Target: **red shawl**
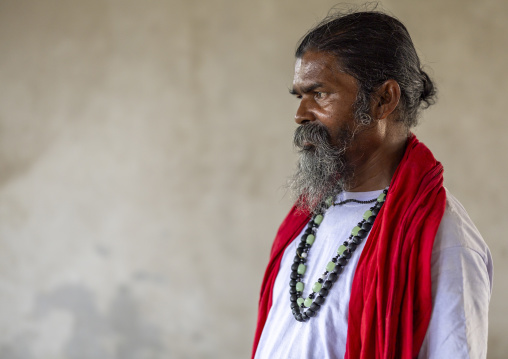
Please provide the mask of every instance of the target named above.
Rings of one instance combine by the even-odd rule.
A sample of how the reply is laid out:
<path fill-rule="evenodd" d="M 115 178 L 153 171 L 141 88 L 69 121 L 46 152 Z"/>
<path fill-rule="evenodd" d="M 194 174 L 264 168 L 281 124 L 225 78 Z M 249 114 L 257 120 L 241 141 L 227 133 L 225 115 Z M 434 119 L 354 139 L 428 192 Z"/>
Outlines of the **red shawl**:
<path fill-rule="evenodd" d="M 442 166 L 433 156 L 428 148 L 411 135 L 403 158 L 392 179 L 386 201 L 378 215 L 360 257 L 353 281 L 349 308 L 346 359 L 383 359 L 394 358 L 409 359 L 417 357 L 429 324 L 432 307 L 431 288 L 431 255 L 434 239 L 445 209 L 446 194 L 443 187 Z M 310 215 L 298 212 L 294 206 L 280 227 L 272 247 L 269 263 L 263 281 L 260 296 L 257 326 L 252 355 L 254 357 L 267 316 L 272 304 L 273 287 L 284 251 L 303 229 L 309 220 Z"/>

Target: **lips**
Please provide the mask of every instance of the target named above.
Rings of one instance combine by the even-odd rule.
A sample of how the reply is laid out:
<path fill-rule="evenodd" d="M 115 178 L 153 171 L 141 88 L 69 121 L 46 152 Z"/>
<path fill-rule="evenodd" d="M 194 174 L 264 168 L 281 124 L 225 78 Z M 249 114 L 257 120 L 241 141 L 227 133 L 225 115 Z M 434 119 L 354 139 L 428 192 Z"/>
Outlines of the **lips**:
<path fill-rule="evenodd" d="M 302 149 L 308 151 L 313 150 L 315 147 L 315 145 L 311 143 L 306 141 L 306 142 L 303 143 Z"/>
<path fill-rule="evenodd" d="M 303 124 L 296 128 L 295 132 L 294 141 L 294 145 L 302 151 L 315 151 L 322 145 L 327 143 L 329 137 L 328 132 L 324 126 L 316 122 Z"/>

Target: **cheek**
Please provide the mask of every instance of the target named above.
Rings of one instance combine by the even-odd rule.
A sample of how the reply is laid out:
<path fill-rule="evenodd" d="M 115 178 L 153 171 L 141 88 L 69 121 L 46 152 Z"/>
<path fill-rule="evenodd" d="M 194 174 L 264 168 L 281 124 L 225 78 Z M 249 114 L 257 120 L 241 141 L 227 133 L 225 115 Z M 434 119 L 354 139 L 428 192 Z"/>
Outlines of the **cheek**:
<path fill-rule="evenodd" d="M 354 120 L 354 116 L 352 112 L 341 108 L 341 109 L 333 112 L 323 123 L 328 129 L 332 144 L 337 146 L 342 146 L 344 142 L 349 140 L 355 131 L 356 127 L 356 121 Z"/>
<path fill-rule="evenodd" d="M 337 106 L 337 104 L 331 104 L 325 108 L 323 120 L 328 127 L 332 127 L 336 129 L 349 128 L 355 123 L 353 109 L 352 111 L 352 106 Z"/>

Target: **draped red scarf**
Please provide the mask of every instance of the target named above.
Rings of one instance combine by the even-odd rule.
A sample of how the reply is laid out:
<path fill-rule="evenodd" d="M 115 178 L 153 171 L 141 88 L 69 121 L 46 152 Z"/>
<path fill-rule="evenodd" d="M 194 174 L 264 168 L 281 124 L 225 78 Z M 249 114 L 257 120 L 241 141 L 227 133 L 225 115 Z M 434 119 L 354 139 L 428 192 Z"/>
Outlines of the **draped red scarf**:
<path fill-rule="evenodd" d="M 428 148 L 412 134 L 408 140 L 405 153 L 392 179 L 386 201 L 376 219 L 360 257 L 354 276 L 349 307 L 346 359 L 387 359 L 392 358 L 411 359 L 417 357 L 427 330 L 432 309 L 431 284 L 431 256 L 434 239 L 445 209 L 446 194 L 443 185 L 442 166 L 433 156 Z M 257 324 L 252 355 L 254 357 L 267 316 L 272 304 L 273 287 L 284 251 L 303 229 L 309 220 L 309 214 L 298 212 L 294 206 L 281 225 L 274 241 L 261 289 Z"/>

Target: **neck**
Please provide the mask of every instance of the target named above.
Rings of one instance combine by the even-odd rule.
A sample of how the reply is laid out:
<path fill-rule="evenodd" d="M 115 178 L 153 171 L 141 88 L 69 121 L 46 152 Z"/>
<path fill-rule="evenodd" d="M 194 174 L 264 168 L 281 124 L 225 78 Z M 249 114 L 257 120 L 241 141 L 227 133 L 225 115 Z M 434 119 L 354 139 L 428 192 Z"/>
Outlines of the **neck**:
<path fill-rule="evenodd" d="M 357 153 L 361 153 L 353 160 L 356 165 L 352 180 L 349 183 L 348 190 L 352 192 L 361 192 L 379 190 L 387 187 L 391 182 L 393 176 L 405 152 L 409 132 L 404 128 L 392 129 L 389 131 L 385 128 L 380 129 L 378 125 L 368 128 L 365 132 L 371 132 L 368 136 L 369 140 L 367 144 L 356 149 Z M 358 133 L 359 141 L 364 133 Z M 371 136 L 373 131 L 377 131 L 376 136 Z"/>

